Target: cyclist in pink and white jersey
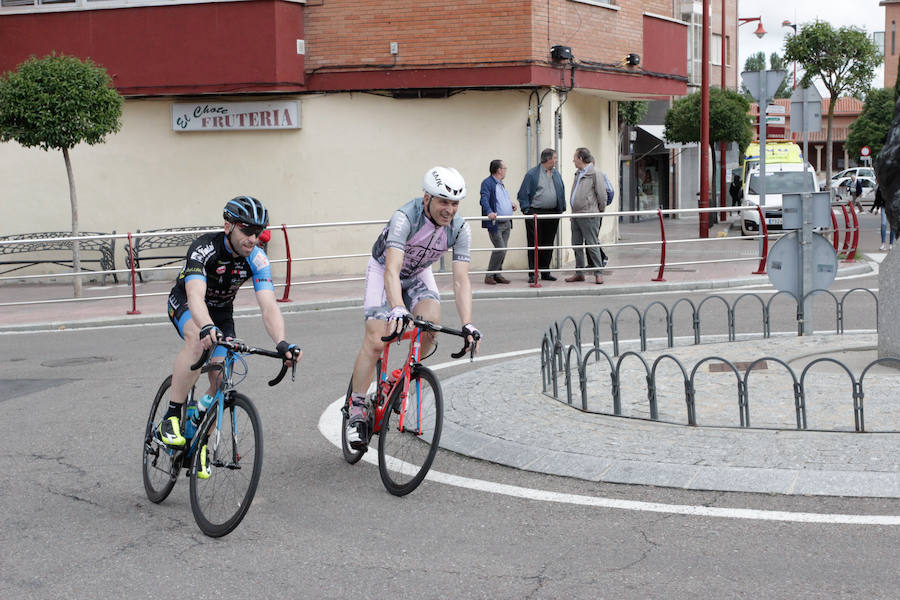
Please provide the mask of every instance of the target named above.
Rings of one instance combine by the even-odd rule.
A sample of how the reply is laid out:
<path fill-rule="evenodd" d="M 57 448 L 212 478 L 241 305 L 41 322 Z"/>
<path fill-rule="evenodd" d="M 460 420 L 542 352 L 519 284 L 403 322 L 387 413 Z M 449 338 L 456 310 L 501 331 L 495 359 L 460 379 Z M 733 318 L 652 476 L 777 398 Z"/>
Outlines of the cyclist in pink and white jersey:
<path fill-rule="evenodd" d="M 352 448 L 367 448 L 368 438 L 366 392 L 373 376 L 375 365 L 384 348 L 381 337 L 391 334 L 403 319 L 414 313 L 418 318 L 440 323 L 440 295 L 430 266 L 446 252 L 452 250 L 452 269 L 455 303 L 464 331 L 471 334 L 480 333 L 471 323 L 472 296 L 469 272 L 471 233 L 469 225 L 457 214 L 459 203 L 467 194 L 463 177 L 453 168 L 436 166 L 426 172 L 423 185 L 424 197 L 415 199 L 399 208 L 393 215 L 374 245 L 367 269 L 364 304 L 365 336 L 354 365 L 347 438 Z M 426 356 L 434 342 L 433 334 L 423 334 L 421 355 Z M 478 342 L 470 335 L 466 339 L 467 345 Z"/>

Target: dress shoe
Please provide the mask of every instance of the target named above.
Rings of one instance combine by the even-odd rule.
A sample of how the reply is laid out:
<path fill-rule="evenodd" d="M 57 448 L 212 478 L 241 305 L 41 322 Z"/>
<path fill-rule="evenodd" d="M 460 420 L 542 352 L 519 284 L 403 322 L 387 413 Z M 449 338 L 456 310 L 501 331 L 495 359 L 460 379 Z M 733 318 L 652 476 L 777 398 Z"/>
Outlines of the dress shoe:
<path fill-rule="evenodd" d="M 585 281 L 585 277 L 581 274 L 577 273 L 569 277 L 566 277 L 565 280 L 567 282 L 581 282 Z"/>
<path fill-rule="evenodd" d="M 603 277 L 600 275 L 595 275 L 594 280 L 595 278 L 595 284 L 603 284 L 604 282 Z"/>
<path fill-rule="evenodd" d="M 489 275 L 484 277 L 484 282 L 485 284 L 490 285 L 496 285 L 497 282 L 493 276 Z"/>
<path fill-rule="evenodd" d="M 512 282 L 499 274 L 493 276 L 496 283 L 503 284 L 509 284 Z"/>
<path fill-rule="evenodd" d="M 534 274 L 532 273 L 528 275 L 528 283 L 530 284 L 534 284 L 535 282 Z"/>
<path fill-rule="evenodd" d="M 543 280 L 550 281 L 557 281 L 556 277 L 549 273 L 542 273 L 541 275 L 541 279 Z"/>

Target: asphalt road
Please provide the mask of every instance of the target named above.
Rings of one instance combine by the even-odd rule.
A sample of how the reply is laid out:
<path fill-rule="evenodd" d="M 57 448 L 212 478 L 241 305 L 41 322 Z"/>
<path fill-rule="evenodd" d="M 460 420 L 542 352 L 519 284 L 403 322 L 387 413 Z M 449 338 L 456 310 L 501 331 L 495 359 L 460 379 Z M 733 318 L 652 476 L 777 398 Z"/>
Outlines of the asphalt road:
<path fill-rule="evenodd" d="M 255 400 L 263 420 L 265 447 L 262 481 L 248 516 L 230 536 L 215 540 L 204 537 L 195 524 L 190 511 L 187 480 L 182 478 L 169 498 L 159 506 L 147 501 L 141 482 L 141 437 L 151 398 L 168 371 L 178 342 L 170 324 L 1 335 L 0 388 L 0 547 L 0 598 L 159 598 L 174 595 L 195 598 L 835 598 L 894 598 L 900 586 L 897 562 L 900 526 L 818 524 L 678 515 L 533 500 L 428 481 L 408 497 L 394 498 L 383 489 L 376 467 L 363 462 L 351 467 L 316 427 L 323 410 L 344 392 L 362 330 L 359 308 L 288 314 L 289 335 L 305 349 L 297 381 L 269 389 L 264 382 L 277 370 L 269 360 L 251 359 L 251 373 L 241 390 Z M 898 500 L 801 497 L 702 492 L 597 483 L 523 472 L 440 451 L 434 468 L 444 473 L 539 490 L 658 503 L 854 515 L 899 515 Z M 642 308 L 657 298 L 670 303 L 684 292 L 624 297 L 580 297 L 476 301 L 476 322 L 485 334 L 483 355 L 538 348 L 542 328 L 562 316 L 630 303 Z M 860 296 L 847 313 L 847 329 L 874 328 L 874 307 Z M 251 344 L 267 340 L 258 316 L 237 320 L 238 333 Z M 834 291 L 878 284 L 873 277 L 835 282 Z M 448 386 L 454 373 L 479 367 L 464 362 L 439 374 Z M 794 330 L 793 318 L 779 313 L 772 330 Z M 444 363 L 456 339 L 444 343 L 434 361 Z M 448 324 L 457 324 L 452 304 L 445 303 Z M 816 321 L 829 325 L 834 320 L 821 309 Z"/>

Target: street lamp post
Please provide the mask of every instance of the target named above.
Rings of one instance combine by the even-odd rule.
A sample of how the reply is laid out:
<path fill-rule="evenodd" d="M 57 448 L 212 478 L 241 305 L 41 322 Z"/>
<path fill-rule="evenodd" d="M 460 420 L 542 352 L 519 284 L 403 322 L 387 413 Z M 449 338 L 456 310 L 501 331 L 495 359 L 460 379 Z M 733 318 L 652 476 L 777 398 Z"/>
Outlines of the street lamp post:
<path fill-rule="evenodd" d="M 788 27 L 792 28 L 795 37 L 797 33 L 797 25 L 788 20 L 784 20 L 782 23 L 782 27 Z M 793 89 L 796 90 L 797 86 L 797 80 L 796 61 L 793 61 Z"/>
<path fill-rule="evenodd" d="M 709 62 L 710 24 L 709 3 L 704 0 L 702 12 L 701 47 L 701 119 L 700 154 L 700 188 L 699 209 L 708 208 L 709 202 L 709 87 Z M 699 238 L 709 238 L 709 213 L 701 212 L 699 216 Z"/>
<path fill-rule="evenodd" d="M 726 88 L 726 65 L 725 60 L 726 54 L 726 37 L 725 33 L 726 21 L 726 0 L 722 0 L 721 5 L 721 23 L 720 66 L 721 76 L 720 87 L 723 92 Z M 719 202 L 720 206 L 724 208 L 729 204 L 725 195 L 726 191 L 726 142 L 720 141 L 720 179 Z M 725 221 L 727 217 L 726 212 L 720 212 L 719 216 L 721 221 Z"/>

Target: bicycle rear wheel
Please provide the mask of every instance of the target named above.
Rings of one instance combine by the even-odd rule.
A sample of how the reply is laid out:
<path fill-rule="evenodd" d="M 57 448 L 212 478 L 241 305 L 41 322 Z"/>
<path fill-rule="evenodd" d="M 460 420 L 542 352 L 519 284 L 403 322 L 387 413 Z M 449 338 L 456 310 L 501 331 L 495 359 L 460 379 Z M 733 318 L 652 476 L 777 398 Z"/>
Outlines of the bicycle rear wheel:
<path fill-rule="evenodd" d="M 145 490 L 149 500 L 155 503 L 160 503 L 170 494 L 176 482 L 181 463 L 182 451 L 169 448 L 154 437 L 154 431 L 167 411 L 170 398 L 171 374 L 161 384 L 152 403 L 148 420 L 146 424 L 143 443 L 142 462 L 142 476 Z"/>
<path fill-rule="evenodd" d="M 437 377 L 428 368 L 419 366 L 412 374 L 404 411 L 401 395 L 403 386 L 397 386 L 390 401 L 390 408 L 386 410 L 382 422 L 378 447 L 379 457 L 379 470 L 383 484 L 391 494 L 402 496 L 412 492 L 421 483 L 431 466 L 437 451 L 442 427 L 443 416 L 442 393 Z M 404 426 L 400 427 L 401 412 Z"/>
<path fill-rule="evenodd" d="M 256 491 L 261 471 L 263 455 L 262 429 L 259 415 L 252 402 L 244 395 L 232 391 L 225 400 L 221 429 L 216 428 L 216 403 L 211 406 L 197 433 L 198 444 L 192 456 L 190 475 L 190 502 L 195 519 L 202 532 L 211 537 L 221 537 L 231 532 L 241 521 L 249 509 Z M 201 448 L 207 444 L 207 460 L 211 474 L 208 479 L 199 479 Z"/>

